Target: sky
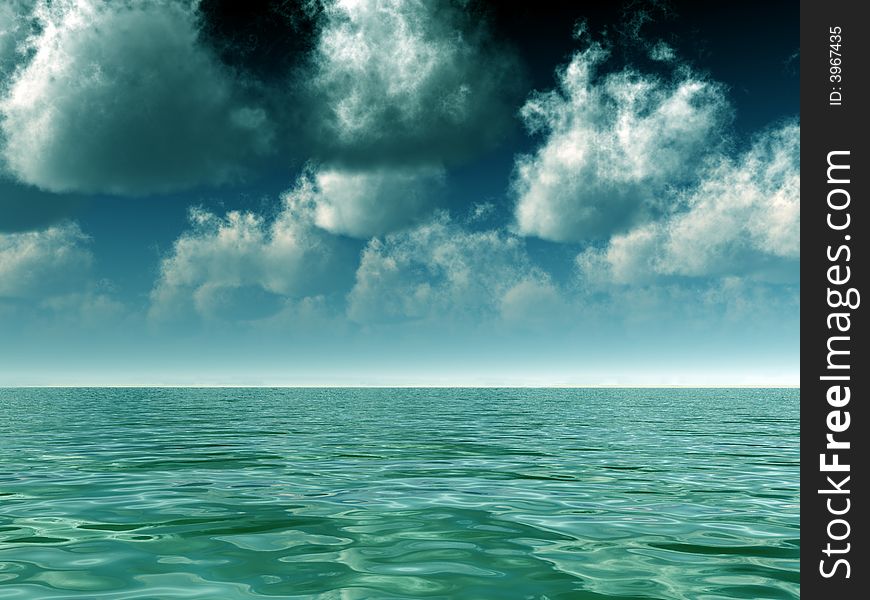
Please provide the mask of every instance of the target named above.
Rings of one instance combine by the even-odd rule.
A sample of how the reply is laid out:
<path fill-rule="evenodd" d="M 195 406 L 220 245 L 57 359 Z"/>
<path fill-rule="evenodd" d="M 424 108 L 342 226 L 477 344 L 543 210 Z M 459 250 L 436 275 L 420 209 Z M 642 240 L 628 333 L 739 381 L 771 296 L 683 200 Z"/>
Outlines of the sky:
<path fill-rule="evenodd" d="M 0 4 L 0 385 L 797 385 L 799 369 L 800 262 L 798 2 L 681 2 L 537 3 L 512 6 L 475 0 L 277 0 L 240 3 L 227 0 L 10 0 Z"/>

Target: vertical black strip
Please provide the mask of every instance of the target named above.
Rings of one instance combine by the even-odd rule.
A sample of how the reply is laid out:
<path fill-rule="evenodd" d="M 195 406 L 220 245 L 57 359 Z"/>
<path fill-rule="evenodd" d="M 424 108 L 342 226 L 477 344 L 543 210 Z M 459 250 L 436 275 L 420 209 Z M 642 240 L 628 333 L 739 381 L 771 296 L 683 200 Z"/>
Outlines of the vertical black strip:
<path fill-rule="evenodd" d="M 867 548 L 870 540 L 866 525 L 868 506 L 868 443 L 867 410 L 870 364 L 861 349 L 868 347 L 864 301 L 870 302 L 870 296 L 860 299 L 869 266 L 864 237 L 870 235 L 866 130 L 868 103 L 866 75 L 870 66 L 870 23 L 858 13 L 866 13 L 864 2 L 839 0 L 801 1 L 801 185 L 802 219 L 801 280 L 802 289 L 801 436 L 801 589 L 803 597 L 840 599 L 867 598 L 870 570 Z"/>

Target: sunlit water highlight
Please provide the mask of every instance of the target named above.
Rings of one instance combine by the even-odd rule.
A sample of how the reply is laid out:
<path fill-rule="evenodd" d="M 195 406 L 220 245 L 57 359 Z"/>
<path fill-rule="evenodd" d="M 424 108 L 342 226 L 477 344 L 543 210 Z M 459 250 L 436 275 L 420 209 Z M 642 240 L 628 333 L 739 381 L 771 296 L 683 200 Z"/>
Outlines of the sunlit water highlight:
<path fill-rule="evenodd" d="M 474 599 L 766 599 L 799 597 L 799 390 L 594 389 L 578 390 L 483 389 L 0 389 L 0 599 L 312 598 L 317 599 L 427 598 Z"/>

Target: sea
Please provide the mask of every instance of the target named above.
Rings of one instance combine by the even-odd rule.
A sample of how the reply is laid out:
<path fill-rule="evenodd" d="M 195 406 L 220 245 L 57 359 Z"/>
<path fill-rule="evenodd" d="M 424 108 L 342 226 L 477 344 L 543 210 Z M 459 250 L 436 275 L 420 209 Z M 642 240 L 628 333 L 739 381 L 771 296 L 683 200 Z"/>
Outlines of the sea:
<path fill-rule="evenodd" d="M 0 599 L 377 599 L 381 598 L 643 600 L 799 599 L 799 389 L 791 389 L 167 388 L 0 388 Z"/>

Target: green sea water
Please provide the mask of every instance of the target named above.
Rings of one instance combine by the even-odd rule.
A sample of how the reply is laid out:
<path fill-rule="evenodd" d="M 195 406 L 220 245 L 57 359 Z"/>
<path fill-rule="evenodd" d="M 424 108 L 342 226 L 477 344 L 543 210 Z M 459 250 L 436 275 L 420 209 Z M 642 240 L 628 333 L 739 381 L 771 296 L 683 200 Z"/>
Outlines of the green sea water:
<path fill-rule="evenodd" d="M 516 599 L 766 599 L 799 597 L 799 390 L 735 389 L 0 389 L 0 599 L 238 599 L 261 598 L 363 599 L 383 598 Z"/>

